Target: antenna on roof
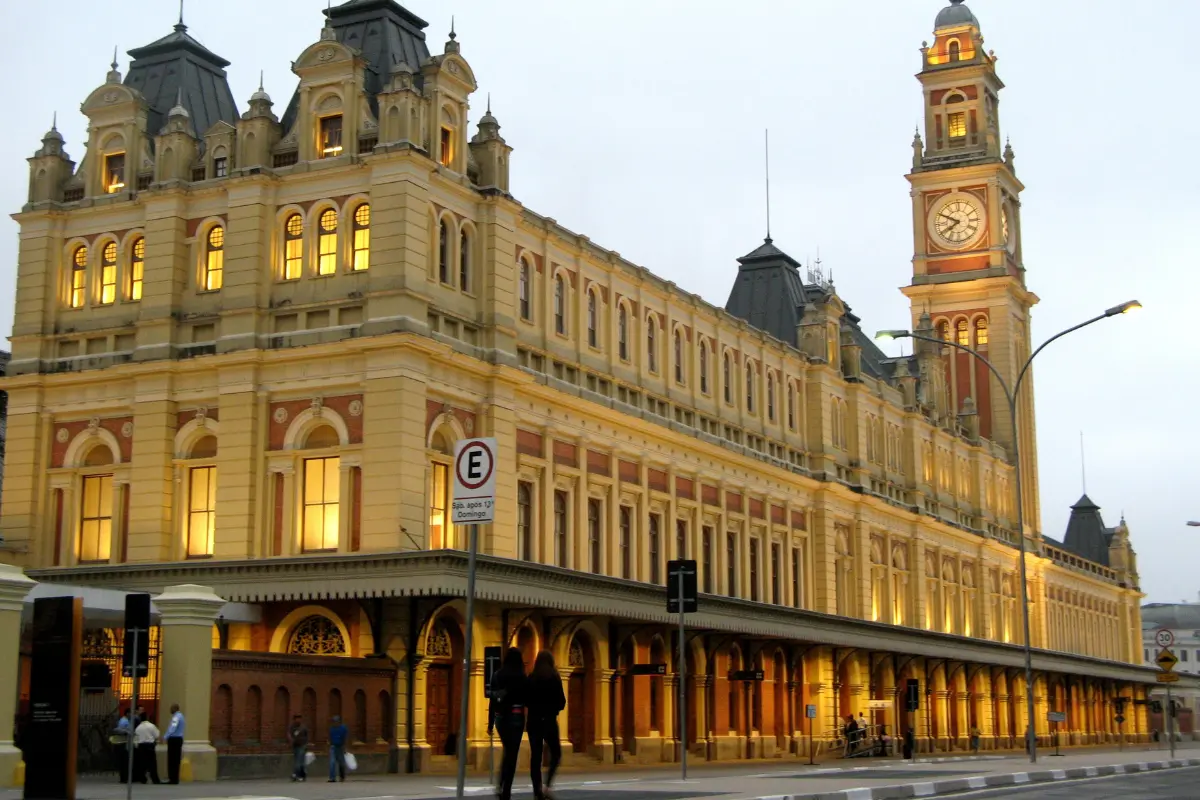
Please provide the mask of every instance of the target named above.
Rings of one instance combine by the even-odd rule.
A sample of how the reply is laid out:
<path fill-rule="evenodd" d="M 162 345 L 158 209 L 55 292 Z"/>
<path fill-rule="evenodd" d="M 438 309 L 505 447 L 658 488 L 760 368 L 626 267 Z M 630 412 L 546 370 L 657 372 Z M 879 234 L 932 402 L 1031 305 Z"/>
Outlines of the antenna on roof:
<path fill-rule="evenodd" d="M 1081 430 L 1080 435 L 1081 470 L 1083 495 L 1087 493 L 1086 474 L 1086 463 L 1084 447 L 1084 435 Z"/>
<path fill-rule="evenodd" d="M 184 25 L 184 0 L 180 0 L 179 15 L 178 25 Z"/>
<path fill-rule="evenodd" d="M 769 244 L 772 240 L 770 226 L 770 179 L 769 156 L 769 129 L 764 129 L 765 164 L 766 223 L 766 234 L 765 241 Z"/>

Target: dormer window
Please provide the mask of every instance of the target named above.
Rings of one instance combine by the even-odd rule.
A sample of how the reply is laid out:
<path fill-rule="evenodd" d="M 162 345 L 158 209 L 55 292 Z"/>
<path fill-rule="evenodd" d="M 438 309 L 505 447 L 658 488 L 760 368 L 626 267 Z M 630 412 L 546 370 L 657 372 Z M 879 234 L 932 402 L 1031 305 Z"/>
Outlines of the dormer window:
<path fill-rule="evenodd" d="M 340 156 L 343 151 L 343 117 L 339 115 L 335 115 L 320 119 L 320 155 L 323 159 Z"/>
<path fill-rule="evenodd" d="M 219 178 L 223 178 L 227 177 L 228 171 L 228 161 L 227 157 L 218 157 L 213 160 L 214 172 L 214 177 Z"/>
<path fill-rule="evenodd" d="M 105 193 L 113 194 L 122 191 L 125 187 L 125 153 L 115 153 L 105 156 L 104 187 Z"/>

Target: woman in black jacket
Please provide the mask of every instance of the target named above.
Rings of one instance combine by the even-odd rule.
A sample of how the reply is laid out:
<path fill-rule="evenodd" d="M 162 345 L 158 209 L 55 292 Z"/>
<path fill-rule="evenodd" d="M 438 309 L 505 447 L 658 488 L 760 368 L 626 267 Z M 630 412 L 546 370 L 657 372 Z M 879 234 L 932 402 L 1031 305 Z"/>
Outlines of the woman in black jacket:
<path fill-rule="evenodd" d="M 561 746 L 557 716 L 567 705 L 562 682 L 551 653 L 543 651 L 538 654 L 529 680 L 529 717 L 527 727 L 530 745 L 531 761 L 531 776 L 535 799 L 540 800 L 550 797 L 549 791 L 561 759 Z M 542 763 L 543 743 L 549 748 L 549 766 L 543 791 L 541 767 Z"/>
<path fill-rule="evenodd" d="M 521 653 L 517 648 L 511 648 L 506 652 L 501 668 L 493 677 L 489 692 L 488 734 L 498 729 L 503 749 L 500 785 L 497 793 L 500 800 L 510 800 L 521 740 L 526 724 L 526 709 L 528 689 L 528 682 Z"/>

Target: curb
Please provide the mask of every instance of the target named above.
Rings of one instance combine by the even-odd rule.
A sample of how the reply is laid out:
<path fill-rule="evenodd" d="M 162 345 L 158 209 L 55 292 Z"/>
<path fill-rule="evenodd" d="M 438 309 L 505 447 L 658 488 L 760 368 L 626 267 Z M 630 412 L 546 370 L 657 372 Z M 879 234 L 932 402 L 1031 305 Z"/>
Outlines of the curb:
<path fill-rule="evenodd" d="M 1143 762 L 1103 766 L 1080 767 L 1058 770 L 1050 770 L 958 778 L 935 781 L 840 790 L 810 794 L 765 795 L 752 800 L 898 800 L 927 797 L 985 789 L 1119 775 L 1200 766 L 1199 758 L 1154 762 Z"/>

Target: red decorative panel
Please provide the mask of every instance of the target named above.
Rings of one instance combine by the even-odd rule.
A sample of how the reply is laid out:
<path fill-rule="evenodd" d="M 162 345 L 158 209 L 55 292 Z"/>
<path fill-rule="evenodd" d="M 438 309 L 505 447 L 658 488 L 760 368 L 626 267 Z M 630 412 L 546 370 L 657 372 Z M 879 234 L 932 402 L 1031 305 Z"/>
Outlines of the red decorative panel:
<path fill-rule="evenodd" d="M 786 508 L 782 506 L 772 505 L 771 508 L 771 520 L 773 524 L 782 525 L 786 525 L 787 521 Z"/>
<path fill-rule="evenodd" d="M 927 265 L 927 273 L 932 274 L 945 274 L 987 269 L 989 265 L 989 255 L 980 255 L 961 258 L 930 261 Z"/>
<path fill-rule="evenodd" d="M 51 468 L 63 467 L 66 452 L 77 436 L 88 429 L 90 423 L 87 419 L 55 423 L 51 457 Z M 128 463 L 132 455 L 132 446 L 134 431 L 132 425 L 134 417 L 124 416 L 115 418 L 103 419 L 99 420 L 99 427 L 112 434 L 117 440 L 120 452 L 114 455 L 123 463 Z M 127 422 L 130 426 L 128 436 L 124 435 Z M 63 430 L 67 431 L 65 435 L 59 434 Z"/>
<path fill-rule="evenodd" d="M 431 433 L 432 426 L 439 415 L 448 410 L 463 429 L 468 437 L 473 436 L 476 429 L 476 415 L 472 412 L 452 406 L 444 401 L 433 399 L 427 399 L 426 434 Z"/>
<path fill-rule="evenodd" d="M 648 485 L 651 490 L 665 493 L 669 491 L 669 485 L 667 472 L 662 471 L 649 468 L 647 478 Z"/>
<path fill-rule="evenodd" d="M 578 448 L 576 445 L 556 440 L 553 443 L 553 452 L 554 462 L 561 465 L 574 467 L 578 467 Z"/>
<path fill-rule="evenodd" d="M 268 446 L 269 450 L 279 450 L 283 448 L 287 431 L 293 422 L 296 416 L 313 407 L 313 399 L 274 402 L 270 405 Z M 363 395 L 357 394 L 322 398 L 322 407 L 336 413 L 346 425 L 350 444 L 358 444 L 362 443 L 364 410 L 363 405 Z M 352 404 L 358 413 L 352 414 Z"/>
<path fill-rule="evenodd" d="M 619 481 L 629 483 L 640 483 L 640 471 L 638 463 L 621 460 L 619 463 Z"/>
<path fill-rule="evenodd" d="M 607 477 L 611 477 L 611 457 L 607 454 L 591 450 L 587 450 L 587 470 L 589 473 L 602 475 Z"/>
<path fill-rule="evenodd" d="M 718 487 L 710 485 L 704 484 L 701 488 L 702 503 L 706 505 L 720 506 L 720 492 Z"/>
<path fill-rule="evenodd" d="M 543 458 L 543 439 L 541 435 L 524 430 L 517 429 L 517 447 L 518 453 L 539 458 Z"/>
<path fill-rule="evenodd" d="M 690 500 L 695 500 L 695 485 L 694 481 L 685 478 L 677 477 L 675 482 L 676 484 L 676 495 L 680 498 Z"/>
<path fill-rule="evenodd" d="M 749 507 L 751 517 L 758 519 L 765 519 L 765 506 L 763 500 L 756 498 L 750 498 Z"/>
<path fill-rule="evenodd" d="M 726 492 L 726 504 L 728 511 L 741 513 L 743 509 L 743 498 L 741 494 L 732 492 Z"/>
<path fill-rule="evenodd" d="M 807 530 L 806 512 L 799 510 L 793 510 L 791 516 L 791 528 L 802 530 Z"/>

